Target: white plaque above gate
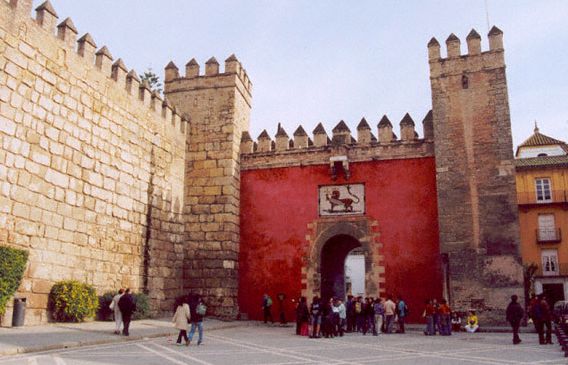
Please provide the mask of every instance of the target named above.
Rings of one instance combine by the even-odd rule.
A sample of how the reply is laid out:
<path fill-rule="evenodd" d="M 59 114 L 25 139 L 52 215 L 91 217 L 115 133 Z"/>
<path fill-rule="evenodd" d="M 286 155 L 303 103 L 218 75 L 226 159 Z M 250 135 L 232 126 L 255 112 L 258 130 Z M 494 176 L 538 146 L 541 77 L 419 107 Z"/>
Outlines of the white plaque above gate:
<path fill-rule="evenodd" d="M 319 212 L 320 216 L 348 215 L 365 214 L 365 193 L 364 184 L 348 184 L 346 185 L 327 185 L 319 187 Z"/>

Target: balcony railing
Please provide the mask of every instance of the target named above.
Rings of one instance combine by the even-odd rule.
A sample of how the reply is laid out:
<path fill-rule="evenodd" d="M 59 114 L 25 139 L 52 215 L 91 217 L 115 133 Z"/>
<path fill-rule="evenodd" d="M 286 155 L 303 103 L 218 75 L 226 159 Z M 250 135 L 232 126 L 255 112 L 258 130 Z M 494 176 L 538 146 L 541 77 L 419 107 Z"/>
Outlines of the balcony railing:
<path fill-rule="evenodd" d="M 541 197 L 544 199 L 537 199 L 537 195 L 535 191 L 529 192 L 521 192 L 517 193 L 518 203 L 519 205 L 538 204 L 563 203 L 568 202 L 568 193 L 564 190 L 552 190 L 548 196 Z"/>
<path fill-rule="evenodd" d="M 561 242 L 562 238 L 561 231 L 560 227 L 555 229 L 536 229 L 536 237 L 537 243 L 556 243 Z"/>
<path fill-rule="evenodd" d="M 544 268 L 542 264 L 538 265 L 537 272 L 536 270 L 535 276 L 568 276 L 568 263 L 556 263 L 554 264 L 550 264 L 545 266 Z"/>

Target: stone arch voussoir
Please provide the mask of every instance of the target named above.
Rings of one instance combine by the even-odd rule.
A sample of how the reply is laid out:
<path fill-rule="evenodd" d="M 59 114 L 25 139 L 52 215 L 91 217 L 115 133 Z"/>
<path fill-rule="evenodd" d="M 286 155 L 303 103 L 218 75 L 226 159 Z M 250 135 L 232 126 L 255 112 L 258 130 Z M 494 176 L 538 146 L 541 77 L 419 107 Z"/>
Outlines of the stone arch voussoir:
<path fill-rule="evenodd" d="M 384 295 L 384 257 L 382 253 L 382 245 L 379 241 L 378 223 L 366 217 L 335 217 L 331 218 L 321 218 L 309 224 L 308 229 L 309 233 L 306 238 L 308 243 L 302 270 L 302 295 L 310 298 L 321 293 L 321 253 L 326 243 L 331 239 L 339 235 L 349 236 L 357 240 L 361 245 L 362 250 L 365 254 L 365 286 L 367 295 L 375 296 Z"/>

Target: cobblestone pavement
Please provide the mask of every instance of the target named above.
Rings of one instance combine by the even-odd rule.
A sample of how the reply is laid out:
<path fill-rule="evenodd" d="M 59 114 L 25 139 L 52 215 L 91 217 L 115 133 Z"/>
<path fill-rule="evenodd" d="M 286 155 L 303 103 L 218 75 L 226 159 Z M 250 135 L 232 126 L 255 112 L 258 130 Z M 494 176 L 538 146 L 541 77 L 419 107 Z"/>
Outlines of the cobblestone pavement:
<path fill-rule="evenodd" d="M 166 365 L 173 364 L 231 365 L 250 364 L 290 365 L 301 364 L 326 365 L 390 364 L 567 364 L 558 345 L 539 346 L 535 334 L 524 334 L 523 343 L 517 346 L 511 345 L 511 334 L 505 333 L 454 334 L 450 337 L 426 337 L 417 332 L 403 334 L 372 336 L 350 335 L 333 339 L 311 339 L 295 336 L 292 328 L 245 326 L 206 333 L 204 342 L 200 347 L 193 344 L 189 347 L 175 345 L 173 336 L 117 344 L 85 347 L 74 349 L 5 357 L 0 359 L 0 365 L 58 365 L 135 364 L 139 365 L 152 364 Z"/>

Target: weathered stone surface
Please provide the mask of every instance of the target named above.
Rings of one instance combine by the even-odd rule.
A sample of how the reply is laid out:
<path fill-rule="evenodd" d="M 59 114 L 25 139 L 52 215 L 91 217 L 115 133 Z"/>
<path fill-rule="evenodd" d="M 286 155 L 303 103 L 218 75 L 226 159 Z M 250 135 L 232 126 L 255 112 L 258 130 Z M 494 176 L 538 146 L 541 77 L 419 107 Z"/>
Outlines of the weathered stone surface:
<path fill-rule="evenodd" d="M 42 11 L 40 25 L 21 9 L 25 2 L 12 7 L 6 2 L 0 2 L 0 68 L 6 77 L 0 79 L 0 98 L 2 105 L 0 120 L 0 243 L 30 249 L 30 258 L 24 281 L 17 294 L 28 298 L 26 324 L 36 324 L 46 321 L 47 294 L 56 280 L 77 279 L 94 285 L 99 293 L 126 286 L 136 291 L 148 291 L 153 309 L 169 308 L 173 299 L 182 292 L 179 284 L 164 279 L 181 276 L 183 259 L 182 241 L 183 223 L 180 213 L 183 200 L 184 161 L 186 137 L 181 127 L 181 118 L 170 111 L 167 124 L 161 113 L 146 109 L 136 96 L 126 92 L 126 72 L 121 62 L 115 65 L 122 73 L 113 75 L 96 70 L 94 62 L 94 43 L 90 37 L 83 37 L 81 55 L 74 54 L 74 35 L 59 32 L 59 38 L 39 28 L 54 27 L 49 10 Z M 66 21 L 61 24 L 66 30 L 73 31 L 72 22 Z M 148 225 L 160 227 L 160 232 L 147 230 Z M 157 280 L 146 280 L 151 271 Z M 157 201 L 151 207 L 148 201 Z"/>
<path fill-rule="evenodd" d="M 239 312 L 237 303 L 238 289 L 239 211 L 240 176 L 239 159 L 242 133 L 248 129 L 251 100 L 251 86 L 246 73 L 234 73 L 233 70 L 242 70 L 236 59 L 231 59 L 229 72 L 219 74 L 219 65 L 212 57 L 206 64 L 206 78 L 197 74 L 199 67 L 194 59 L 188 66 L 186 78 L 169 78 L 165 84 L 165 95 L 183 114 L 187 113 L 192 119 L 188 135 L 188 147 L 186 155 L 185 194 L 185 210 L 188 214 L 185 226 L 186 256 L 193 258 L 185 262 L 185 289 L 203 295 L 213 314 L 223 317 L 236 318 Z M 216 269 L 201 271 L 196 268 Z M 228 247 L 233 253 L 227 252 Z"/>
<path fill-rule="evenodd" d="M 459 39 L 452 35 L 448 40 L 448 59 L 430 58 L 434 135 L 436 162 L 441 251 L 447 258 L 449 296 L 456 307 L 480 309 L 483 322 L 502 321 L 504 309 L 511 294 L 523 295 L 523 284 L 519 248 L 519 233 L 514 170 L 510 168 L 506 174 L 499 174 L 500 166 L 511 165 L 513 161 L 510 119 L 505 72 L 504 53 L 502 48 L 459 57 Z"/>

